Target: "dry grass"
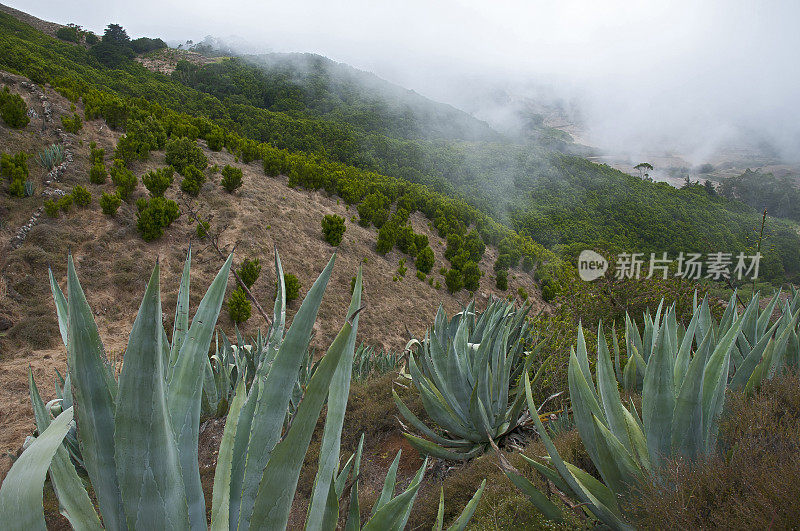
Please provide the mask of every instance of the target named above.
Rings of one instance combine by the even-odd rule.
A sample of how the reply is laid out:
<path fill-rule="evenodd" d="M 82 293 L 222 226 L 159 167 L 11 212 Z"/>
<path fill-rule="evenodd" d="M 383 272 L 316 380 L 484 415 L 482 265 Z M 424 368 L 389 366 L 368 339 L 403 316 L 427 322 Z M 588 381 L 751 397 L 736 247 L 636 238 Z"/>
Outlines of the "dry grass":
<path fill-rule="evenodd" d="M 641 486 L 629 505 L 640 527 L 652 529 L 796 529 L 800 520 L 800 390 L 800 378 L 796 375 L 769 381 L 756 396 L 749 398 L 739 394 L 729 395 L 724 419 L 721 425 L 722 456 L 708 458 L 694 466 L 675 461 L 665 469 L 664 481 Z"/>

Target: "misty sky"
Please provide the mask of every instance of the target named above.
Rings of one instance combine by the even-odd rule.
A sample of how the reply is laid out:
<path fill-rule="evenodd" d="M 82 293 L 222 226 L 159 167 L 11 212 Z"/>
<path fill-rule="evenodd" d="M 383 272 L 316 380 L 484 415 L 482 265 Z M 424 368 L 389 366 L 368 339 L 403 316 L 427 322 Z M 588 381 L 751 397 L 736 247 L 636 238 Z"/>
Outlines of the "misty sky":
<path fill-rule="evenodd" d="M 46 20 L 78 23 L 99 33 L 108 22 L 121 23 L 132 36 L 158 36 L 171 41 L 201 40 L 208 34 L 248 47 L 248 51 L 312 51 L 369 71 L 433 98 L 463 106 L 466 81 L 471 88 L 499 86 L 523 92 L 541 86 L 577 104 L 588 129 L 587 138 L 597 145 L 631 152 L 656 148 L 677 149 L 699 161 L 719 144 L 734 138 L 768 138 L 791 160 L 800 160 L 800 1 L 677 1 L 663 2 L 539 0 L 497 1 L 354 1 L 340 2 L 295 0 L 271 1 L 139 0 L 134 2 L 74 0 L 3 1 Z"/>

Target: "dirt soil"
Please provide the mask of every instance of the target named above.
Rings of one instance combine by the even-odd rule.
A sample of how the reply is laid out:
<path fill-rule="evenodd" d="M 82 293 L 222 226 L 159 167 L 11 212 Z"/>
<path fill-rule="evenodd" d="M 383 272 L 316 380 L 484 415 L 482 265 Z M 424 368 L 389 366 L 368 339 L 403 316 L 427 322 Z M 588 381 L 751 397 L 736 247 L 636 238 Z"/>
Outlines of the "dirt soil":
<path fill-rule="evenodd" d="M 42 216 L 19 248 L 12 250 L 9 243 L 16 232 L 44 202 L 42 178 L 47 173 L 30 159 L 31 178 L 38 189 L 33 197 L 21 199 L 9 196 L 4 182 L 0 190 L 0 319 L 12 325 L 0 333 L 0 478 L 4 477 L 25 438 L 34 431 L 27 389 L 27 369 L 31 366 L 45 401 L 54 397 L 54 369 L 65 370 L 66 354 L 60 338 L 46 272 L 50 265 L 58 282 L 65 288 L 66 256 L 71 249 L 81 282 L 93 311 L 108 354 L 118 359 L 124 349 L 148 276 L 156 260 L 160 258 L 165 328 L 171 330 L 178 283 L 187 248 L 191 242 L 193 251 L 191 301 L 193 312 L 222 263 L 218 256 L 196 237 L 196 226 L 185 213 L 157 241 L 146 243 L 137 235 L 135 199 L 148 193 L 141 182 L 130 203 L 123 204 L 114 219 L 101 214 L 98 200 L 103 191 L 113 192 L 110 180 L 102 186 L 88 183 L 90 141 L 105 149 L 107 167 L 111 165 L 115 143 L 123 133 L 109 129 L 103 120 L 87 121 L 79 135 L 68 135 L 75 160 L 53 187 L 69 191 L 76 183 L 87 187 L 93 195 L 92 204 L 52 219 Z M 243 165 L 227 152 L 210 152 L 201 141 L 212 166 L 234 165 L 244 169 L 244 185 L 232 195 L 219 186 L 221 175 L 207 170 L 207 180 L 195 203 L 214 230 L 221 230 L 221 241 L 235 251 L 235 264 L 247 257 L 261 259 L 262 272 L 252 291 L 267 311 L 271 311 L 274 289 L 273 248 L 279 249 L 285 271 L 301 279 L 301 300 L 336 249 L 321 239 L 321 219 L 332 212 L 345 218 L 347 228 L 319 315 L 312 346 L 321 355 L 344 322 L 350 296 L 350 281 L 363 266 L 366 308 L 361 315 L 358 341 L 393 350 L 402 350 L 410 334 L 421 336 L 432 321 L 440 304 L 452 315 L 471 299 L 467 291 L 449 295 L 439 268 L 447 266 L 443 256 L 446 245 L 419 213 L 410 218 L 415 230 L 427 234 L 437 259 L 431 276 L 443 286 L 439 290 L 416 278 L 412 259 L 395 250 L 382 257 L 375 252 L 376 230 L 357 225 L 355 208 L 323 193 L 288 188 L 286 176 L 265 177 L 259 162 Z M 71 114 L 69 102 L 50 89 L 45 89 L 53 110 L 53 121 L 42 128 L 42 120 L 34 120 L 23 130 L 10 130 L 0 122 L 0 151 L 35 153 L 56 141 L 61 116 Z M 517 287 L 525 287 L 536 312 L 547 307 L 531 274 L 518 270 L 510 271 L 508 292 L 495 289 L 492 268 L 498 250 L 488 247 L 480 268 L 486 272 L 475 295 L 479 307 L 485 306 L 493 296 L 517 295 Z M 164 165 L 164 152 L 155 152 L 148 161 L 134 164 L 132 169 L 139 179 L 145 172 Z M 22 95 L 31 107 L 41 113 L 41 103 L 15 83 L 10 89 Z M 256 311 L 242 329 L 247 336 L 255 333 L 263 324 Z M 183 206 L 179 189 L 180 176 L 176 174 L 175 182 L 166 195 Z M 218 326 L 233 335 L 233 325 L 223 308 Z M 403 278 L 398 275 L 399 261 L 406 257 L 408 270 Z M 290 318 L 300 305 L 299 299 L 289 304 Z M 228 292 L 235 286 L 231 276 Z"/>

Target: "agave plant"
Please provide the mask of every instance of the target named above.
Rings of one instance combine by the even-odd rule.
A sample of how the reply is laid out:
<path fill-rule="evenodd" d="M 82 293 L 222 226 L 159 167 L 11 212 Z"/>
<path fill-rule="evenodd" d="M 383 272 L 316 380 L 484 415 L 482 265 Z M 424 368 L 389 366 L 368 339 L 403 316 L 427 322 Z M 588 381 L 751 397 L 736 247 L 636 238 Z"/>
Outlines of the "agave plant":
<path fill-rule="evenodd" d="M 101 524 L 110 529 L 207 529 L 206 508 L 197 459 L 198 437 L 204 371 L 214 327 L 221 307 L 231 262 L 230 256 L 210 286 L 189 326 L 189 253 L 180 286 L 172 341 L 168 340 L 162 324 L 158 264 L 154 268 L 130 336 L 118 381 L 106 355 L 70 255 L 67 270 L 67 298 L 54 281 L 53 290 L 61 333 L 67 345 L 70 389 L 79 407 L 76 418 L 82 458 L 97 500 L 98 514 L 63 444 L 76 411 L 63 393 L 59 407 L 45 408 L 32 377 L 29 381 L 39 435 L 14 463 L 0 490 L 0 516 L 8 529 L 45 529 L 41 492 L 48 470 L 63 513 L 75 529 L 101 529 Z M 242 377 L 238 381 L 221 441 L 214 481 L 211 528 L 216 529 L 285 529 L 303 459 L 324 402 L 328 398 L 328 411 L 307 529 L 333 529 L 338 519 L 338 500 L 351 469 L 339 470 L 339 443 L 348 393 L 361 293 L 361 272 L 358 276 L 347 320 L 310 379 L 290 427 L 285 428 L 286 411 L 333 264 L 333 257 L 308 293 L 285 336 L 285 286 L 280 281 L 272 335 L 266 343 L 269 352 L 256 367 L 249 391 Z M 394 479 L 387 482 L 388 497 L 363 527 L 367 529 L 403 529 L 424 473 L 424 465 L 404 492 L 393 497 Z M 362 528 L 355 518 L 349 528 Z"/>
<path fill-rule="evenodd" d="M 378 351 L 375 347 L 365 345 L 363 342 L 356 350 L 354 355 L 353 370 L 353 378 L 358 381 L 363 381 L 374 375 L 380 375 L 399 370 L 404 357 L 396 352 L 382 350 Z"/>
<path fill-rule="evenodd" d="M 62 163 L 65 159 L 65 154 L 63 146 L 59 144 L 53 144 L 45 148 L 36 155 L 36 160 L 39 165 L 49 171 Z"/>
<path fill-rule="evenodd" d="M 775 323 L 770 324 L 781 295 L 778 291 L 762 311 L 759 305 L 761 299 L 758 293 L 754 294 L 744 313 L 748 316 L 732 348 L 731 367 L 728 376 L 729 387 L 736 389 L 756 387 L 765 376 L 770 377 L 780 369 L 796 366 L 800 348 L 797 342 L 797 314 L 800 309 L 800 296 L 795 295 L 791 304 L 787 301 L 781 309 L 781 318 Z M 739 318 L 736 292 L 732 296 L 719 323 L 711 315 L 707 297 L 698 306 L 697 295 L 695 291 L 694 310 L 688 329 L 677 323 L 674 304 L 663 314 L 663 298 L 653 319 L 648 310 L 644 316 L 644 327 L 642 335 L 633 320 L 626 313 L 625 326 L 625 343 L 627 351 L 627 362 L 621 367 L 619 350 L 614 329 L 615 369 L 616 375 L 626 390 L 641 392 L 644 378 L 650 358 L 655 348 L 655 340 L 664 320 L 670 328 L 676 330 L 676 337 L 682 341 L 688 333 L 698 348 L 709 329 L 715 333 L 711 336 L 712 346 L 716 339 L 724 336 Z"/>
<path fill-rule="evenodd" d="M 600 475 L 602 482 L 581 469 L 562 461 L 537 415 L 532 415 L 549 455 L 549 465 L 525 458 L 528 462 L 566 494 L 578 501 L 605 525 L 615 529 L 630 528 L 618 501 L 635 483 L 655 474 L 666 459 L 679 456 L 690 460 L 717 450 L 718 420 L 723 408 L 734 343 L 755 310 L 751 305 L 740 318 L 736 318 L 718 341 L 714 341 L 714 329 L 708 326 L 698 349 L 692 349 L 694 336 L 701 319 L 696 314 L 681 341 L 678 337 L 678 330 L 673 319 L 665 319 L 654 333 L 654 345 L 643 381 L 641 418 L 632 402 L 626 407 L 620 397 L 609 350 L 601 324 L 598 329 L 597 380 L 593 381 L 582 326 L 578 332 L 577 350 L 571 352 L 568 371 L 569 389 L 575 423 L 588 454 Z M 523 477 L 504 463 L 509 478 L 522 489 L 545 516 L 554 520 L 563 519 L 562 511 Z M 525 373 L 524 378 L 529 409 L 534 408 L 530 390 L 530 382 Z"/>
<path fill-rule="evenodd" d="M 410 377 L 420 396 L 426 412 L 446 434 L 440 435 L 420 421 L 393 392 L 394 399 L 403 417 L 427 439 L 408 433 L 403 433 L 414 447 L 424 454 L 447 459 L 468 459 L 483 452 L 491 441 L 501 437 L 516 427 L 524 406 L 524 395 L 516 390 L 512 384 L 529 368 L 522 360 L 529 327 L 526 317 L 531 307 L 525 306 L 515 311 L 513 304 L 499 300 L 492 303 L 482 314 L 476 315 L 473 302 L 466 309 L 449 320 L 441 307 L 438 311 L 433 329 L 429 331 L 409 360 Z M 542 375 L 541 367 L 535 380 Z"/>

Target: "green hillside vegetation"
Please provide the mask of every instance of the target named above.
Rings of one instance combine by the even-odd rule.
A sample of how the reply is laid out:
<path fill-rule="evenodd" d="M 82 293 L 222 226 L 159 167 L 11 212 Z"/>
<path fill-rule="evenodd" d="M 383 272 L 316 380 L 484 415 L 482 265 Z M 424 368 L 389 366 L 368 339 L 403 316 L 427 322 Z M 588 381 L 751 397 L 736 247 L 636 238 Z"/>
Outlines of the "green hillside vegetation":
<path fill-rule="evenodd" d="M 666 185 L 642 181 L 581 158 L 526 145 L 399 138 L 391 135 L 425 129 L 431 123 L 420 122 L 411 127 L 403 125 L 409 117 L 375 110 L 389 135 L 370 131 L 369 100 L 363 97 L 342 98 L 347 83 L 332 83 L 329 63 L 310 60 L 312 73 L 306 74 L 307 86 L 294 79 L 293 62 L 281 61 L 266 71 L 238 59 L 199 67 L 183 62 L 170 77 L 150 72 L 132 61 L 121 61 L 114 70 L 103 67 L 95 52 L 56 41 L 3 14 L 0 66 L 40 82 L 47 81 L 71 99 L 84 98 L 87 119 L 102 116 L 113 127 L 140 131 L 154 128 L 140 125 L 154 119 L 171 136 L 198 137 L 240 153 L 244 163 L 263 158 L 268 172 L 294 170 L 296 184 L 337 193 L 349 202 L 357 202 L 381 181 L 393 189 L 380 191 L 394 201 L 400 199 L 409 183 L 422 184 L 449 197 L 421 207 L 411 203 L 430 218 L 455 217 L 463 226 L 476 225 L 486 243 L 496 243 L 513 234 L 491 220 L 504 221 L 521 233 L 571 259 L 576 245 L 630 251 L 707 251 L 712 241 L 715 249 L 728 252 L 753 249 L 752 230 L 760 224 L 757 215 L 743 204 L 704 195 L 700 189 L 676 190 Z M 773 280 L 796 277 L 798 270 L 797 250 L 800 246 L 797 234 L 777 223 L 770 223 L 767 229 L 772 240 L 765 259 L 764 275 Z M 552 261 L 550 257 L 528 245 L 533 262 Z M 328 107 L 308 104 L 313 94 L 321 94 Z M 126 42 L 116 28 L 105 42 Z M 363 116 L 349 124 L 345 118 L 352 116 L 355 108 Z M 353 177 L 363 184 L 352 191 Z M 454 207 L 467 201 L 473 208 Z M 543 271 L 539 274 L 547 280 L 554 276 Z M 341 182 L 346 173 L 349 183 Z"/>
<path fill-rule="evenodd" d="M 798 176 L 777 177 L 770 173 L 763 173 L 748 169 L 741 175 L 724 179 L 719 188 L 719 193 L 729 198 L 739 200 L 760 211 L 766 209 L 770 215 L 800 221 L 800 188 L 798 188 Z"/>

